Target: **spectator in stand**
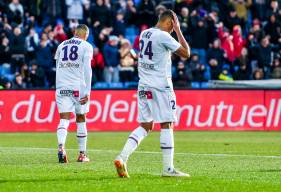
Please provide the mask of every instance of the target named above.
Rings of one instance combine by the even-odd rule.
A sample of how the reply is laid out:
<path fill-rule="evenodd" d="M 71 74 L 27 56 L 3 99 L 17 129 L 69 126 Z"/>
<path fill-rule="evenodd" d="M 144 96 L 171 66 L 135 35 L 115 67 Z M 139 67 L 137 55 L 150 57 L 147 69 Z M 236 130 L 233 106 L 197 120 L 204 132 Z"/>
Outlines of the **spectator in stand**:
<path fill-rule="evenodd" d="M 31 82 L 30 75 L 30 71 L 28 66 L 25 62 L 25 64 L 23 64 L 20 70 L 20 75 L 21 75 L 24 82 L 29 89 L 31 86 L 30 80 Z M 34 62 L 36 60 L 33 60 L 33 64 Z"/>
<path fill-rule="evenodd" d="M 103 51 L 105 62 L 104 77 L 106 82 L 110 83 L 111 82 L 119 82 L 119 67 L 118 69 L 120 58 L 118 50 L 118 42 L 119 40 L 117 36 L 110 36 L 108 42 L 104 47 Z"/>
<path fill-rule="evenodd" d="M 223 25 L 221 22 L 219 25 L 218 32 L 218 36 L 221 42 L 221 46 L 224 51 L 225 51 L 226 55 L 227 61 L 231 63 L 235 60 L 234 46 L 233 41 L 233 36 L 228 33 L 230 32 L 224 32 L 223 29 Z"/>
<path fill-rule="evenodd" d="M 186 7 L 182 7 L 181 10 L 179 17 L 178 16 L 180 23 L 181 29 L 184 36 L 187 40 L 191 38 L 187 37 L 189 36 L 188 30 L 189 24 L 189 9 Z"/>
<path fill-rule="evenodd" d="M 11 37 L 10 43 L 11 47 L 10 46 L 11 54 L 12 62 L 11 60 L 12 68 L 12 72 L 14 72 L 18 71 L 22 64 L 24 63 L 25 57 L 24 52 L 25 54 L 25 38 L 23 34 L 22 33 L 21 29 L 19 27 L 15 27 L 17 28 L 14 28 L 13 33 Z"/>
<path fill-rule="evenodd" d="M 241 19 L 243 19 L 243 22 L 246 22 L 248 18 L 248 11 L 250 8 L 252 4 L 252 0 L 229 0 L 237 13 L 237 16 Z"/>
<path fill-rule="evenodd" d="M 195 81 L 199 82 L 206 81 L 205 77 L 204 76 L 206 69 L 205 65 L 200 63 L 199 55 L 196 53 L 195 53 L 191 56 L 191 60 L 189 65 L 190 65 L 192 73 L 192 80 Z"/>
<path fill-rule="evenodd" d="M 235 80 L 251 80 L 249 79 L 250 75 L 248 68 L 249 67 L 245 64 L 241 64 L 239 67 L 239 69 L 234 73 L 233 78 Z"/>
<path fill-rule="evenodd" d="M 135 65 L 136 53 L 131 48 L 131 46 L 129 40 L 125 39 L 122 39 L 120 43 L 120 47 L 119 51 L 120 57 L 120 80 L 121 82 L 125 82 L 129 81 L 129 82 L 134 80 L 134 76 Z"/>
<path fill-rule="evenodd" d="M 256 69 L 253 74 L 253 80 L 263 80 L 264 78 L 264 73 L 262 69 Z"/>
<path fill-rule="evenodd" d="M 222 71 L 219 76 L 219 80 L 226 81 L 233 81 L 233 79 L 228 67 L 224 66 L 222 70 Z"/>
<path fill-rule="evenodd" d="M 9 64 L 11 59 L 11 54 L 10 50 L 9 39 L 5 36 L 3 36 L 1 40 L 0 49 L 0 65 L 5 64 L 3 63 Z"/>
<path fill-rule="evenodd" d="M 200 63 L 205 64 L 206 64 L 206 50 L 208 47 L 209 42 L 208 41 L 208 30 L 205 22 L 203 19 L 199 18 L 200 19 L 196 22 L 193 23 L 197 23 L 191 27 L 192 32 L 191 35 L 191 42 L 192 52 L 198 54 L 200 58 Z M 197 18 L 193 18 L 191 19 L 195 19 Z"/>
<path fill-rule="evenodd" d="M 137 17 L 137 10 L 134 4 L 134 1 L 132 0 L 127 0 L 127 4 L 125 12 L 125 21 L 127 26 L 134 25 L 135 25 L 135 24 Z"/>
<path fill-rule="evenodd" d="M 280 22 L 278 22 L 275 15 L 271 15 L 269 19 L 269 20 L 265 26 L 264 30 L 267 36 L 268 35 L 270 38 L 271 43 L 276 44 L 278 44 L 278 41 L 281 37 L 281 27 Z"/>
<path fill-rule="evenodd" d="M 43 69 L 38 66 L 36 62 L 34 62 L 33 64 L 32 62 L 30 76 L 30 81 L 33 88 L 44 88 L 45 86 L 45 74 Z"/>
<path fill-rule="evenodd" d="M 243 20 L 238 17 L 236 10 L 232 7 L 233 8 L 230 8 L 229 14 L 225 23 L 225 25 L 228 29 L 232 30 L 235 25 L 243 26 L 244 29 L 244 24 Z"/>
<path fill-rule="evenodd" d="M 224 50 L 221 47 L 221 43 L 219 39 L 215 39 L 211 47 L 208 49 L 207 54 L 207 58 L 208 64 L 210 60 L 213 59 L 217 61 L 217 66 L 220 67 L 224 64 L 225 59 L 226 55 Z"/>
<path fill-rule="evenodd" d="M 60 43 L 66 40 L 67 40 L 68 37 L 67 36 L 65 32 L 64 31 L 63 25 L 61 24 L 56 24 L 58 25 L 54 28 L 54 32 L 55 36 L 54 39 L 58 41 Z"/>
<path fill-rule="evenodd" d="M 273 63 L 271 67 L 271 71 L 270 78 L 275 79 L 281 79 L 281 70 L 280 59 L 281 58 L 277 57 L 273 60 Z"/>
<path fill-rule="evenodd" d="M 65 0 L 65 1 L 67 8 L 67 19 L 70 20 L 82 20 L 83 18 L 83 6 L 86 2 L 86 0 Z"/>
<path fill-rule="evenodd" d="M 13 1 L 9 4 L 10 18 L 10 19 L 18 25 L 22 23 L 23 21 L 24 10 L 22 4 L 20 4 L 19 0 L 11 0 Z"/>
<path fill-rule="evenodd" d="M 139 25 L 144 25 L 144 24 L 149 26 L 150 27 L 154 25 L 157 17 L 155 15 L 155 1 L 153 0 L 141 0 L 140 4 L 139 5 L 137 11 L 138 9 L 138 19 Z"/>
<path fill-rule="evenodd" d="M 269 38 L 268 36 L 265 36 L 261 41 L 259 45 L 258 44 L 256 51 L 257 49 L 257 55 L 258 67 L 263 70 L 266 79 L 267 78 L 269 77 L 270 67 L 272 64 L 273 47 L 270 43 Z"/>
<path fill-rule="evenodd" d="M 50 71 L 53 65 L 53 59 L 51 50 L 49 46 L 47 46 L 47 42 L 41 39 L 40 44 L 36 53 L 36 60 L 38 65 L 43 68 L 46 72 Z"/>
<path fill-rule="evenodd" d="M 52 31 L 48 33 L 48 39 L 47 44 L 50 48 L 52 52 L 53 57 L 54 56 L 57 48 L 59 44 L 59 43 L 55 38 L 55 33 Z"/>
<path fill-rule="evenodd" d="M 27 88 L 26 84 L 23 80 L 23 78 L 20 73 L 16 73 L 15 78 L 13 82 L 12 87 L 14 89 L 25 89 Z"/>
<path fill-rule="evenodd" d="M 124 13 L 120 12 L 118 12 L 116 16 L 116 17 L 113 27 L 113 34 L 120 37 L 124 37 L 125 36 L 125 32 L 126 26 L 124 19 Z"/>
<path fill-rule="evenodd" d="M 92 13 L 91 17 L 92 23 L 95 29 L 99 32 L 105 27 L 107 27 L 111 26 L 111 16 L 110 9 L 105 5 L 104 0 L 96 0 L 96 4 L 92 6 Z"/>
<path fill-rule="evenodd" d="M 211 75 L 210 73 L 211 77 L 211 80 L 218 80 L 221 70 L 222 72 L 222 67 L 219 65 L 218 60 L 214 59 L 210 59 L 208 62 L 210 67 L 210 71 Z"/>
<path fill-rule="evenodd" d="M 241 52 L 243 48 L 246 44 L 246 40 L 243 39 L 241 32 L 241 27 L 239 25 L 235 25 L 233 28 L 233 32 L 232 33 L 233 38 L 234 54 L 235 58 L 239 58 L 241 56 Z"/>
<path fill-rule="evenodd" d="M 267 5 L 268 1 L 266 0 L 253 0 L 253 18 L 258 18 L 260 20 L 264 21 L 266 19 Z"/>
<path fill-rule="evenodd" d="M 270 6 L 267 11 L 267 19 L 271 17 L 273 15 L 275 15 L 280 22 L 281 16 L 281 12 L 279 6 L 278 0 L 271 0 L 270 5 Z"/>
<path fill-rule="evenodd" d="M 95 47 L 93 50 L 93 58 L 91 62 L 92 71 L 93 75 L 92 74 L 93 79 L 92 81 L 93 83 L 98 82 L 104 81 L 104 69 L 105 63 L 104 58 L 102 54 L 99 50 L 99 48 Z"/>
<path fill-rule="evenodd" d="M 39 37 L 37 33 L 36 33 L 34 29 L 30 29 L 29 32 L 28 36 L 25 39 L 26 54 L 26 58 L 27 62 L 28 62 L 35 59 L 36 54 L 36 50 L 39 44 Z"/>
<path fill-rule="evenodd" d="M 40 10 L 44 11 L 42 12 L 43 16 L 46 20 L 48 22 L 52 24 L 56 23 L 55 22 L 58 18 L 62 18 L 63 14 L 63 7 L 65 7 L 65 1 L 61 0 L 41 0 L 41 5 Z"/>
<path fill-rule="evenodd" d="M 183 88 L 190 87 L 191 84 L 192 76 L 188 73 L 184 62 L 180 61 L 179 61 L 177 65 L 176 72 L 174 80 L 174 86 L 177 88 Z"/>
<path fill-rule="evenodd" d="M 8 79 L 1 77 L 0 78 L 0 90 L 3 89 L 11 89 L 12 88 L 12 84 Z"/>

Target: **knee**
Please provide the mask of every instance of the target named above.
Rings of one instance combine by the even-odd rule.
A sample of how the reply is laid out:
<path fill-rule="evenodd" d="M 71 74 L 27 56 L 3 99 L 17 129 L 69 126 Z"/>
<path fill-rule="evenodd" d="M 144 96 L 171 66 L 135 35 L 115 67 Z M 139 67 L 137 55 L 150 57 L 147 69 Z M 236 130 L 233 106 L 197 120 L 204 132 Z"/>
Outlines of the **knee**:
<path fill-rule="evenodd" d="M 173 128 L 173 123 L 171 122 L 164 122 L 166 123 L 161 123 L 160 125 L 162 130 L 163 129 L 173 129 L 174 127 Z"/>
<path fill-rule="evenodd" d="M 148 122 L 150 123 L 142 123 L 139 125 L 147 131 L 147 133 L 148 133 L 153 130 L 154 127 L 154 123 L 152 122 Z"/>
<path fill-rule="evenodd" d="M 77 123 L 81 122 L 85 122 L 85 114 L 76 114 L 76 121 Z"/>

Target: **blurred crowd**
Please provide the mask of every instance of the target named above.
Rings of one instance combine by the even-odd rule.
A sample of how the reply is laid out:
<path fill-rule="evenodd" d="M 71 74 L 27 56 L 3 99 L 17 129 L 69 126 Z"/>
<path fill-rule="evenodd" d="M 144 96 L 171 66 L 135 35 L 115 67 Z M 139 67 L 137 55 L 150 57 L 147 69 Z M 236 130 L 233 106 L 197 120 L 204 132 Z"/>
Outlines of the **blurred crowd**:
<path fill-rule="evenodd" d="M 192 49 L 192 57 L 188 60 L 173 55 L 173 80 L 176 87 L 190 87 L 191 82 L 206 82 L 210 80 L 222 80 L 226 81 L 243 80 L 281 79 L 280 51 L 281 43 L 281 17 L 280 0 L 162 0 L 0 0 L 0 89 L 55 88 L 55 67 L 54 54 L 58 45 L 63 41 L 73 36 L 74 29 L 80 23 L 88 24 L 90 31 L 89 41 L 94 47 L 94 51 L 92 63 L 93 77 L 93 85 L 98 82 L 114 83 L 137 82 L 137 57 L 139 49 L 139 33 L 143 30 L 152 26 L 156 23 L 158 15 L 166 9 L 173 9 L 178 15 L 182 30 Z"/>

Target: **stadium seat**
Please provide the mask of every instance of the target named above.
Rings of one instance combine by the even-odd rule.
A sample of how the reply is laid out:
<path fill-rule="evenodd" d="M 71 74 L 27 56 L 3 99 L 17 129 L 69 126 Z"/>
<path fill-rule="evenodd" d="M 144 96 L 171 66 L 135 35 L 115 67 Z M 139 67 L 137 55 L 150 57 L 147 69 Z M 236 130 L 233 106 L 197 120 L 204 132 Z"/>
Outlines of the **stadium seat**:
<path fill-rule="evenodd" d="M 127 29 L 126 27 L 125 36 L 132 36 L 136 35 L 136 32 L 134 27 L 128 27 Z"/>
<path fill-rule="evenodd" d="M 8 64 L 3 64 L 1 67 L 1 74 L 0 75 L 2 76 L 7 74 L 11 74 L 11 66 Z"/>
<path fill-rule="evenodd" d="M 200 89 L 200 83 L 198 82 L 191 82 L 191 87 L 196 89 Z"/>
<path fill-rule="evenodd" d="M 116 89 L 123 89 L 124 87 L 123 83 L 119 82 L 114 82 L 116 83 L 109 83 L 109 88 Z"/>
<path fill-rule="evenodd" d="M 137 88 L 138 86 L 138 82 L 125 82 L 124 84 L 124 88 Z"/>
<path fill-rule="evenodd" d="M 200 87 L 204 89 L 210 88 L 209 87 L 209 83 L 207 82 L 201 82 L 201 86 Z"/>
<path fill-rule="evenodd" d="M 96 89 L 108 89 L 109 87 L 108 83 L 104 82 L 98 82 L 94 84 L 93 88 Z"/>

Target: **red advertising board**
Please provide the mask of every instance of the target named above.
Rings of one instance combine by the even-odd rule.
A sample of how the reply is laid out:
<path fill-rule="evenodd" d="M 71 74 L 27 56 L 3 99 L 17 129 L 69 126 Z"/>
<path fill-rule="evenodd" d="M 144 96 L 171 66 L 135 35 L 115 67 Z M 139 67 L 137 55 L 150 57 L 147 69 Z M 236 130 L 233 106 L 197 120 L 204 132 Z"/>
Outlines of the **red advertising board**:
<path fill-rule="evenodd" d="M 177 99 L 177 112 L 179 121 L 176 125 L 176 130 L 264 130 L 277 131 L 281 130 L 281 91 L 273 90 L 180 90 L 176 91 Z M 0 132 L 22 132 L 45 131 L 55 131 L 59 120 L 58 113 L 55 101 L 54 91 L 0 91 Z M 101 91 L 92 91 L 91 96 L 91 105 L 89 114 L 87 116 L 88 130 L 93 131 L 125 131 L 134 129 L 138 125 L 136 120 L 137 116 L 137 108 L 136 91 L 121 90 L 105 90 Z M 75 123 L 71 123 L 70 130 L 75 130 Z M 76 122 L 73 117 L 72 122 Z"/>

